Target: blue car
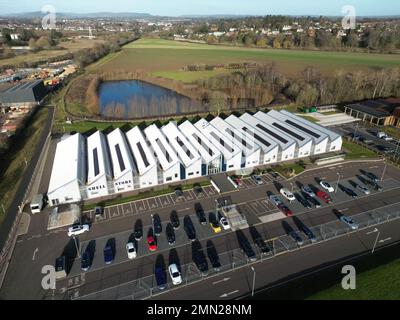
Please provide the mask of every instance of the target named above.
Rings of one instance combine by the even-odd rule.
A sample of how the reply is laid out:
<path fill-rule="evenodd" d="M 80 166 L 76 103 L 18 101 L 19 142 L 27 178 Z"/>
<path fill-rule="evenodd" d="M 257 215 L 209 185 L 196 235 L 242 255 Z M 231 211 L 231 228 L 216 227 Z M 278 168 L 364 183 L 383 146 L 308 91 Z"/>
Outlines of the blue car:
<path fill-rule="evenodd" d="M 166 272 L 160 267 L 156 267 L 155 270 L 155 276 L 157 284 L 158 289 L 161 290 L 165 290 L 166 288 L 167 281 L 166 276 Z"/>
<path fill-rule="evenodd" d="M 111 264 L 113 262 L 114 258 L 113 250 L 112 250 L 111 246 L 106 246 L 104 249 L 104 261 L 106 265 Z"/>

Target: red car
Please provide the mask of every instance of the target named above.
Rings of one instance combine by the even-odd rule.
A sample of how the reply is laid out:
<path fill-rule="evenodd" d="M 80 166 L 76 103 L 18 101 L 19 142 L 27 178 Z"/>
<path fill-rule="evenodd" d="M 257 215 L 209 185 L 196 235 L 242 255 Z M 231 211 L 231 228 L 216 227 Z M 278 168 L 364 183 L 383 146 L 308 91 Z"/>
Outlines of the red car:
<path fill-rule="evenodd" d="M 332 203 L 333 200 L 332 199 L 326 192 L 322 191 L 317 191 L 319 192 L 316 192 L 317 197 L 318 197 L 326 203 L 328 203 L 326 204 Z"/>
<path fill-rule="evenodd" d="M 242 181 L 241 178 L 237 177 L 233 179 L 237 186 L 241 186 L 242 185 Z"/>
<path fill-rule="evenodd" d="M 288 207 L 283 204 L 279 204 L 277 207 L 281 210 L 281 212 L 285 214 L 285 215 L 289 217 L 293 216 L 293 213 Z"/>
<path fill-rule="evenodd" d="M 157 245 L 153 236 L 149 235 L 147 238 L 147 242 L 149 250 L 152 251 L 156 251 L 157 249 Z"/>

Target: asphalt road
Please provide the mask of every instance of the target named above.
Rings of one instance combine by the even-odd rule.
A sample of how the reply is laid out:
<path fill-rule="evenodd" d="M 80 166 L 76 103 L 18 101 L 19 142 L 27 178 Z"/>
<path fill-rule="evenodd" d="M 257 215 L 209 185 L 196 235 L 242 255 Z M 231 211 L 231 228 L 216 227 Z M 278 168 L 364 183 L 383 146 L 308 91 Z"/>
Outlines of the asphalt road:
<path fill-rule="evenodd" d="M 172 259 L 179 259 L 179 263 L 183 265 L 192 261 L 191 246 L 182 230 L 177 230 L 177 244 L 171 248 L 165 243 L 164 235 L 159 238 L 160 250 L 153 254 L 147 251 L 143 243 L 139 243 L 139 257 L 133 261 L 127 261 L 124 252 L 124 247 L 136 221 L 141 218 L 144 226 L 149 226 L 151 222 L 150 213 L 158 213 L 163 221 L 168 221 L 171 210 L 176 210 L 181 218 L 186 215 L 194 215 L 194 203 L 200 203 L 206 212 L 214 209 L 214 201 L 218 196 L 215 195 L 201 199 L 194 199 L 155 209 L 118 216 L 94 223 L 90 232 L 79 237 L 83 251 L 90 241 L 96 240 L 96 249 L 97 255 L 94 260 L 93 269 L 86 273 L 80 272 L 80 260 L 76 259 L 71 267 L 70 273 L 67 279 L 58 282 L 56 292 L 46 292 L 41 289 L 40 283 L 42 278 L 41 267 L 47 264 L 54 265 L 55 258 L 66 252 L 74 252 L 75 244 L 68 239 L 64 228 L 51 231 L 46 230 L 48 216 L 41 215 L 33 216 L 28 234 L 19 237 L 0 295 L 2 299 L 47 299 L 53 296 L 58 299 L 66 297 L 66 290 L 73 288 L 79 297 L 125 283 L 151 274 L 158 255 L 162 254 L 166 264 Z M 400 179 L 400 171 L 388 165 L 384 182 L 388 184 L 390 190 L 351 201 L 339 192 L 334 206 L 325 206 L 317 210 L 306 210 L 294 204 L 293 209 L 303 223 L 310 227 L 337 219 L 332 211 L 333 208 L 342 209 L 349 215 L 384 206 L 397 201 L 399 192 L 397 183 Z M 383 172 L 383 163 L 378 163 L 355 163 L 338 165 L 305 173 L 297 179 L 303 183 L 314 183 L 317 176 L 335 184 L 338 171 L 345 178 L 353 178 L 360 167 L 379 175 Z M 219 253 L 231 250 L 238 246 L 237 235 L 231 232 L 223 232 L 215 236 L 209 227 L 196 226 L 199 231 L 199 239 L 204 250 L 208 240 L 212 241 Z M 253 222 L 264 239 L 268 239 L 285 234 L 281 220 L 264 223 L 265 219 L 277 213 L 272 209 L 266 211 L 265 215 L 258 216 L 258 210 L 256 205 L 253 210 L 245 213 Z M 241 205 L 264 200 L 267 190 L 277 193 L 276 186 L 273 182 L 259 186 L 249 184 L 244 189 L 230 193 L 233 202 Z M 117 255 L 114 264 L 106 268 L 102 264 L 102 248 L 105 242 L 112 238 L 116 240 Z M 278 213 L 278 218 L 283 218 L 294 228 L 296 227 L 291 220 Z M 248 230 L 244 230 L 245 237 L 252 240 Z M 291 188 L 291 183 L 283 182 L 286 187 Z M 186 298 L 198 297 L 194 295 Z M 195 216 L 192 221 L 196 223 Z"/>

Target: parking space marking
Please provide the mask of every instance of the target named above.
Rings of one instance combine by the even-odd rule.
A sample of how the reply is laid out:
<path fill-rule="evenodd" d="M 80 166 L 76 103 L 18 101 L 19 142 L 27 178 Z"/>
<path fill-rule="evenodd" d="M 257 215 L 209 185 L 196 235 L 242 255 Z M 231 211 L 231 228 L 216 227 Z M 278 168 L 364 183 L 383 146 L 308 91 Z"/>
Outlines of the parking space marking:
<path fill-rule="evenodd" d="M 265 207 L 267 211 L 270 211 L 274 208 L 271 208 L 269 202 L 268 204 L 267 200 L 261 200 L 260 203 L 263 207 Z"/>
<path fill-rule="evenodd" d="M 155 198 L 151 198 L 153 199 L 147 199 L 147 203 L 150 209 L 154 209 L 158 208 L 158 206 L 157 199 Z"/>
<path fill-rule="evenodd" d="M 265 214 L 266 210 L 265 209 L 259 202 L 255 201 L 255 202 L 250 203 L 250 205 L 255 211 L 257 216 L 260 215 Z"/>

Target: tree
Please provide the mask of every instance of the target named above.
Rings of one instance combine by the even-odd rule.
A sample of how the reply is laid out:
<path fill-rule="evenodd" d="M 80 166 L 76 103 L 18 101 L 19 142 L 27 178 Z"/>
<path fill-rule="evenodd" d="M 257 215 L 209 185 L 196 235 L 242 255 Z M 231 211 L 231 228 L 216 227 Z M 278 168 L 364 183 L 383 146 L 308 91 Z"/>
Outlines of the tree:
<path fill-rule="evenodd" d="M 352 30 L 350 30 L 350 31 L 346 37 L 345 38 L 344 42 L 346 46 L 346 47 L 355 48 L 359 46 L 359 42 L 357 34 Z"/>
<path fill-rule="evenodd" d="M 36 42 L 34 38 L 31 38 L 29 41 L 29 45 L 28 43 L 30 50 L 35 51 L 39 50 L 38 49 L 37 43 Z"/>
<path fill-rule="evenodd" d="M 219 116 L 222 110 L 226 109 L 227 101 L 226 96 L 227 95 L 223 93 L 218 91 L 214 91 L 211 93 L 210 100 L 210 111 L 212 111 L 217 112 L 218 116 Z"/>
<path fill-rule="evenodd" d="M 277 38 L 274 38 L 273 43 L 273 48 L 276 49 L 280 49 L 281 47 L 281 39 L 280 41 L 279 37 L 275 37 Z"/>
<path fill-rule="evenodd" d="M 259 37 L 256 42 L 256 46 L 259 47 L 265 47 L 266 45 L 266 39 L 263 37 Z"/>
<path fill-rule="evenodd" d="M 43 49 L 48 49 L 52 46 L 51 45 L 50 39 L 44 36 L 43 36 L 39 38 L 36 43 L 37 47 Z"/>

